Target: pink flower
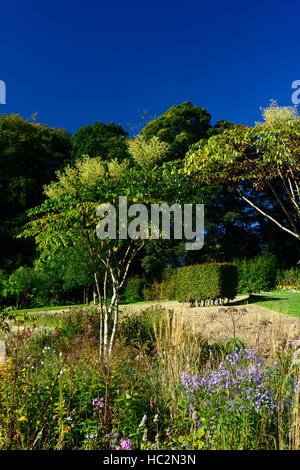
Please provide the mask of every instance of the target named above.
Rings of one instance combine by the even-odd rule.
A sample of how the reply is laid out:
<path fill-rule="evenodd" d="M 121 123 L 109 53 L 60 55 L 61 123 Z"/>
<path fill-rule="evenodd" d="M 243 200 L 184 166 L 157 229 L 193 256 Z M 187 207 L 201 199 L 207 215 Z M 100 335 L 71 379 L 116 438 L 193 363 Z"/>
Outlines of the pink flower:
<path fill-rule="evenodd" d="M 128 450 L 132 450 L 132 443 L 130 439 L 126 439 L 128 440 L 121 440 L 121 444 L 120 442 L 122 448 Z"/>

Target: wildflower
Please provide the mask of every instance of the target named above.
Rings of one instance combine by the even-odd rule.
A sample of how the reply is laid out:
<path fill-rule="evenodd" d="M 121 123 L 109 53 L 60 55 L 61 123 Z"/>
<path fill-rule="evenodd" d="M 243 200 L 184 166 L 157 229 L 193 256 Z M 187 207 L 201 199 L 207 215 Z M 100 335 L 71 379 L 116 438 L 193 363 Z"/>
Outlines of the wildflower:
<path fill-rule="evenodd" d="M 273 391 L 270 387 L 270 379 L 273 373 L 272 369 L 263 367 L 264 358 L 257 357 L 257 352 L 254 350 L 242 349 L 236 350 L 231 355 L 227 355 L 217 370 L 207 371 L 202 377 L 197 375 L 181 375 L 182 384 L 191 402 L 189 406 L 189 410 L 193 420 L 197 420 L 197 414 L 194 407 L 197 395 L 202 397 L 203 403 L 207 410 L 211 409 L 212 404 L 214 409 L 225 406 L 228 412 L 242 412 L 251 410 L 258 414 L 263 408 L 274 415 L 281 407 L 290 408 L 289 400 L 285 398 L 283 402 L 277 402 Z"/>
<path fill-rule="evenodd" d="M 126 439 L 128 440 L 121 440 L 121 443 L 120 444 L 122 448 L 128 450 L 132 450 L 132 443 L 130 439 Z"/>
<path fill-rule="evenodd" d="M 158 414 L 156 414 L 153 420 L 154 423 L 157 423 L 159 421 L 159 417 Z"/>
<path fill-rule="evenodd" d="M 104 407 L 104 398 L 95 398 L 93 401 L 93 405 L 97 408 Z"/>

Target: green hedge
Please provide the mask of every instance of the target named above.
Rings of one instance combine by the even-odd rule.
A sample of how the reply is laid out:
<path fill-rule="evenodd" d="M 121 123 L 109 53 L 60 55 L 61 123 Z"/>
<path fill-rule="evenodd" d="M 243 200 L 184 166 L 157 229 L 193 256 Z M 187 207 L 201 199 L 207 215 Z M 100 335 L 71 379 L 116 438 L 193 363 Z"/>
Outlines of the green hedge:
<path fill-rule="evenodd" d="M 232 299 L 236 296 L 237 288 L 237 269 L 235 265 L 230 263 L 211 263 L 185 267 L 178 269 L 177 278 L 177 286 L 176 297 L 179 302 L 190 302 L 221 299 Z"/>
<path fill-rule="evenodd" d="M 276 278 L 278 271 L 278 264 L 276 256 L 268 254 L 258 256 L 249 260 L 242 260 L 236 261 L 238 272 L 238 293 L 257 293 L 261 291 L 266 291 L 274 289 L 276 286 Z"/>

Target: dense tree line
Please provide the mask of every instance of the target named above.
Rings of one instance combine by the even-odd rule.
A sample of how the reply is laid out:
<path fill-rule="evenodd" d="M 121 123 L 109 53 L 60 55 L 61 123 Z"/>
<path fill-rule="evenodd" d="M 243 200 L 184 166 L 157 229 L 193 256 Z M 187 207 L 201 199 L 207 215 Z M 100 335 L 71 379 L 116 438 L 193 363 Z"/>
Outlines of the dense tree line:
<path fill-rule="evenodd" d="M 260 254 L 269 253 L 275 254 L 281 267 L 288 268 L 296 264 L 299 258 L 299 204 L 297 191 L 299 170 L 299 118 L 289 109 L 281 110 L 273 103 L 265 115 L 265 122 L 252 128 L 238 125 L 222 120 L 212 126 L 210 114 L 204 109 L 187 102 L 171 107 L 162 115 L 143 126 L 139 135 L 132 137 L 118 124 L 97 122 L 84 126 L 72 136 L 65 130 L 52 128 L 38 123 L 35 117 L 28 121 L 17 115 L 0 115 L 0 185 L 2 201 L 0 212 L 0 274 L 2 303 L 43 304 L 69 302 L 85 302 L 97 294 L 95 271 L 102 282 L 108 258 L 95 257 L 93 268 L 88 252 L 97 248 L 92 234 L 94 219 L 82 238 L 72 235 L 72 240 L 62 240 L 56 224 L 59 204 L 66 224 L 67 218 L 74 229 L 83 230 L 78 221 L 83 214 L 89 217 L 98 202 L 115 198 L 123 194 L 146 203 L 159 200 L 169 203 L 201 202 L 205 204 L 205 244 L 201 251 L 185 251 L 183 242 L 176 240 L 153 240 L 135 252 L 131 262 L 131 274 L 142 277 L 149 283 L 162 280 L 165 268 L 202 262 L 252 258 Z M 40 224 L 32 234 L 36 239 L 19 237 L 30 217 L 39 219 Z M 107 246 L 107 253 L 125 252 L 128 247 Z M 62 193 L 65 197 L 64 204 L 74 205 L 74 214 L 63 212 Z M 113 276 L 108 282 L 111 296 L 114 282 Z M 272 158 L 274 152 L 285 157 Z"/>

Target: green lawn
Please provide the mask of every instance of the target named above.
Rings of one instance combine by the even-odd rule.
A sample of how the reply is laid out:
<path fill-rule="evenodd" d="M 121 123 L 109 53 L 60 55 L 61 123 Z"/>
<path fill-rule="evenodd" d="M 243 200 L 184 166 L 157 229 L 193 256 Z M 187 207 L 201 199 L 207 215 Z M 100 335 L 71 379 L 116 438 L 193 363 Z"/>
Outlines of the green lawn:
<path fill-rule="evenodd" d="M 272 310 L 285 314 L 297 317 L 300 317 L 300 293 L 293 292 L 279 291 L 281 292 L 272 292 L 267 295 L 259 294 L 250 296 L 249 303 L 254 303 L 265 307 Z"/>
<path fill-rule="evenodd" d="M 275 311 L 300 318 L 300 293 L 281 291 L 276 292 L 272 292 L 267 295 L 259 294 L 251 295 L 249 299 L 249 303 L 254 303 Z M 15 310 L 11 313 L 23 314 L 22 313 L 33 313 L 61 310 L 67 310 L 71 307 L 83 307 L 86 305 L 66 305 L 64 306 L 56 306 L 36 308 Z M 145 307 L 152 304 L 159 303 L 159 301 L 140 301 L 129 304 L 124 302 L 120 302 L 120 305 L 133 306 L 145 305 Z"/>
<path fill-rule="evenodd" d="M 26 309 L 20 309 L 12 310 L 11 313 L 27 313 L 44 312 L 48 311 L 65 310 L 69 309 L 71 307 L 86 307 L 86 305 L 80 304 L 76 305 L 70 305 L 60 306 L 56 306 L 38 307 L 40 308 L 34 307 Z"/>

